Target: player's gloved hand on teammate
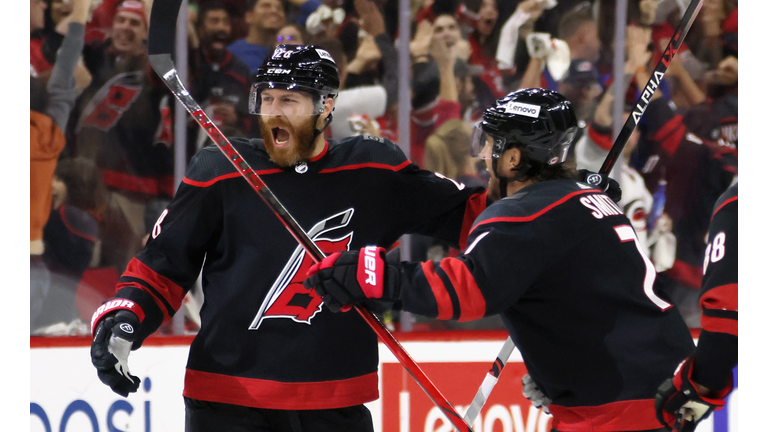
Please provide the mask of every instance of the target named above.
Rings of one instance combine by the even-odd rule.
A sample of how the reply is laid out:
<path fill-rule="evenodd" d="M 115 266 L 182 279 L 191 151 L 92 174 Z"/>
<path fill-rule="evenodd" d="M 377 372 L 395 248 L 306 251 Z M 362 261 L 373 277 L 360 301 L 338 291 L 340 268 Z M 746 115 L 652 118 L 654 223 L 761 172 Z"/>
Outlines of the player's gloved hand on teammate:
<path fill-rule="evenodd" d="M 336 312 L 340 311 L 345 312 L 351 309 L 352 304 L 365 303 L 375 309 L 394 308 L 399 301 L 399 271 L 393 258 L 387 259 L 386 251 L 383 247 L 369 246 L 357 251 L 337 252 L 312 265 L 307 273 L 307 277 L 303 284 L 308 289 L 314 288 L 331 311 Z"/>
<path fill-rule="evenodd" d="M 584 169 L 580 169 L 577 174 L 577 181 L 590 185 L 603 191 L 613 201 L 617 203 L 621 200 L 622 192 L 620 185 L 617 181 L 604 174 L 600 174 Z"/>
<path fill-rule="evenodd" d="M 545 413 L 550 414 L 548 407 L 551 402 L 538 387 L 530 376 L 527 374 L 522 377 L 522 385 L 523 383 L 522 391 L 523 395 L 537 408 L 542 409 Z"/>
<path fill-rule="evenodd" d="M 690 357 L 679 365 L 673 378 L 666 380 L 658 389 L 655 398 L 655 407 L 658 420 L 670 430 L 685 432 L 693 431 L 698 423 L 712 412 L 723 407 L 725 403 L 724 398 L 729 394 L 733 387 L 732 378 L 727 387 L 717 391 L 710 391 L 704 396 L 691 379 L 692 368 L 694 363 L 694 358 Z"/>
<path fill-rule="evenodd" d="M 141 381 L 138 377 L 130 374 L 127 362 L 128 356 L 138 336 L 140 321 L 136 314 L 128 310 L 120 310 L 107 313 L 101 316 L 96 316 L 92 327 L 93 337 L 91 349 L 92 364 L 97 368 L 99 379 L 116 393 L 124 397 L 131 393 L 136 392 Z"/>

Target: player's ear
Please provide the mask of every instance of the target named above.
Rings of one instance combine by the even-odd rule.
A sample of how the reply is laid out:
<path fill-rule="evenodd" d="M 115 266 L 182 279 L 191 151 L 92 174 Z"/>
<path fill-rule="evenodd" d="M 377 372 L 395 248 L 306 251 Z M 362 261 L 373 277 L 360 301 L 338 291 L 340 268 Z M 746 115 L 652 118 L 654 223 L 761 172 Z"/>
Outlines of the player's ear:
<path fill-rule="evenodd" d="M 508 149 L 502 153 L 501 160 L 504 171 L 509 171 L 509 173 L 520 165 L 522 157 L 522 153 L 520 149 L 516 147 L 511 147 L 513 148 Z"/>
<path fill-rule="evenodd" d="M 335 106 L 335 98 L 330 97 L 326 97 L 324 101 L 324 114 L 326 113 L 331 114 Z"/>

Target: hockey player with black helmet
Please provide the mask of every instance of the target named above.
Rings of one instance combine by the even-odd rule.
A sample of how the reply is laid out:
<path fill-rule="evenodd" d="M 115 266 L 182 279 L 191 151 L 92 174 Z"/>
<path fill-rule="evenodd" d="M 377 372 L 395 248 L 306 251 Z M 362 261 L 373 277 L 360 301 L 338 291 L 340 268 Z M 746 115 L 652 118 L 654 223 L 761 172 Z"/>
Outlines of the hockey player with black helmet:
<path fill-rule="evenodd" d="M 311 267 L 305 285 L 314 287 L 330 308 L 345 311 L 350 304 L 362 302 L 389 306 L 436 319 L 467 321 L 500 313 L 511 338 L 519 349 L 531 378 L 526 389 L 538 389 L 537 403 L 548 402 L 554 431 L 648 431 L 662 428 L 653 410 L 656 387 L 693 349 L 692 338 L 678 310 L 652 292 L 655 270 L 640 248 L 630 222 L 612 200 L 600 190 L 578 181 L 564 161 L 577 124 L 570 103 L 558 93 L 542 89 L 525 89 L 511 93 L 486 110 L 477 126 L 473 143 L 503 197 L 487 208 L 473 224 L 467 247 L 456 257 L 448 257 L 437 263 L 386 262 L 382 249 L 371 245 L 359 251 L 333 254 Z M 357 277 L 359 267 L 379 277 Z"/>
<path fill-rule="evenodd" d="M 120 281 L 116 297 L 105 302 L 93 317 L 92 360 L 102 381 L 123 397 L 138 389 L 140 378 L 128 372 L 127 355 L 181 307 L 182 300 L 202 270 L 204 303 L 200 312 L 201 327 L 190 347 L 184 386 L 187 432 L 250 431 L 301 432 L 373 432 L 372 418 L 364 403 L 378 399 L 378 347 L 376 335 L 358 314 L 336 314 L 329 312 L 318 295 L 301 284 L 312 260 L 221 152 L 212 145 L 196 153 L 173 200 L 159 218 L 145 248 L 129 264 Z M 468 188 L 424 170 L 411 163 L 392 141 L 358 135 L 339 141 L 325 140 L 322 133 L 330 122 L 340 81 L 334 59 L 320 47 L 278 45 L 257 73 L 250 97 L 250 113 L 258 117 L 264 140 L 231 139 L 232 144 L 325 254 L 377 244 L 389 247 L 406 232 L 432 236 L 459 248 L 465 247 L 471 221 L 485 209 L 487 193 L 483 188 Z"/>

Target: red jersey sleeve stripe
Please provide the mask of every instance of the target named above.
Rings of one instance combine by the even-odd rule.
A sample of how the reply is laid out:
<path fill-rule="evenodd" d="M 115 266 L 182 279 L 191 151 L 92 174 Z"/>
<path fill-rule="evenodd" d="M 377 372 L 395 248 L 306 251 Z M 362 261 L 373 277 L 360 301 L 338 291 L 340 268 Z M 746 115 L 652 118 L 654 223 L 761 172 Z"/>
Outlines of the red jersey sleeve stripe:
<path fill-rule="evenodd" d="M 412 163 L 409 159 L 400 164 L 395 166 L 385 164 L 375 163 L 368 163 L 348 165 L 335 168 L 325 169 L 321 170 L 320 173 L 329 173 L 347 170 L 352 170 L 364 168 L 372 168 L 389 170 L 393 171 L 397 171 L 401 170 Z"/>
<path fill-rule="evenodd" d="M 535 219 L 572 198 L 586 193 L 595 193 L 596 189 L 590 189 L 586 190 L 576 191 L 569 194 L 532 215 L 519 217 L 503 217 L 491 218 L 478 223 L 471 229 L 473 230 L 479 226 L 490 223 L 501 222 L 527 222 Z"/>
<path fill-rule="evenodd" d="M 734 201 L 738 200 L 738 195 L 727 200 L 721 205 L 713 212 L 712 219 L 714 218 L 715 214 L 728 204 Z"/>
<path fill-rule="evenodd" d="M 172 307 L 174 311 L 178 311 L 181 306 L 184 297 L 186 293 L 184 289 L 167 278 L 159 274 L 134 257 L 129 263 L 126 270 L 122 275 L 140 279 L 146 282 L 156 290 L 158 294 L 162 296 L 162 300 L 156 298 L 156 294 L 142 286 L 138 287 L 151 295 L 155 300 L 155 302 L 163 312 L 164 316 L 164 323 L 170 320 L 171 316 L 167 314 L 166 309 L 163 304 L 163 300 L 167 303 Z M 117 291 L 124 285 L 137 286 L 134 284 L 118 284 Z"/>
<path fill-rule="evenodd" d="M 466 266 L 461 260 L 454 258 L 445 258 L 440 262 L 440 267 L 446 274 L 451 282 L 459 300 L 460 308 L 460 316 L 458 321 L 462 322 L 476 320 L 484 316 L 486 309 L 486 302 L 472 274 Z"/>
<path fill-rule="evenodd" d="M 428 282 L 437 303 L 438 314 L 436 318 L 442 320 L 450 320 L 453 316 L 453 307 L 451 299 L 441 278 L 435 273 L 434 264 L 432 261 L 421 262 L 422 270 Z"/>
<path fill-rule="evenodd" d="M 207 181 L 198 181 L 190 179 L 186 177 L 183 178 L 182 182 L 188 184 L 192 186 L 201 187 L 208 187 L 221 180 L 230 179 L 242 176 L 239 172 L 234 172 L 219 176 Z M 267 170 L 257 171 L 256 174 L 260 176 L 264 175 L 277 173 L 282 171 L 279 169 L 271 169 Z"/>
<path fill-rule="evenodd" d="M 717 317 L 710 317 L 703 315 L 701 317 L 701 329 L 713 333 L 723 333 L 738 336 L 738 321 L 732 319 Z"/>
<path fill-rule="evenodd" d="M 472 196 L 467 200 L 459 243 L 461 251 L 467 247 L 468 237 L 472 227 L 472 224 L 487 206 L 487 191 L 480 194 L 476 194 Z"/>
<path fill-rule="evenodd" d="M 699 303 L 702 309 L 719 310 L 738 311 L 738 284 L 729 284 L 710 289 L 702 295 Z"/>

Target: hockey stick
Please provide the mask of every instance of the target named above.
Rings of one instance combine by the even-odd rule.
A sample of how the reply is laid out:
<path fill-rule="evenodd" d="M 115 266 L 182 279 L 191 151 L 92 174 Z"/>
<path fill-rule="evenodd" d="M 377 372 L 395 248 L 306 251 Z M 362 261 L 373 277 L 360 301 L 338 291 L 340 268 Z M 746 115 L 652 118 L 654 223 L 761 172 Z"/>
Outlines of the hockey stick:
<path fill-rule="evenodd" d="M 324 258 L 324 254 L 304 231 L 252 168 L 191 96 L 179 78 L 171 55 L 174 45 L 175 30 L 177 18 L 182 0 L 155 0 L 152 6 L 149 29 L 148 46 L 149 61 L 153 69 L 162 79 L 171 91 L 233 165 L 314 261 L 318 262 Z M 381 321 L 362 305 L 356 305 L 355 309 L 370 326 L 382 342 L 386 345 L 432 401 L 447 417 L 459 432 L 472 432 L 473 431 L 384 325 Z"/>
<path fill-rule="evenodd" d="M 504 343 L 498 355 L 491 368 L 484 379 L 464 417 L 467 424 L 472 425 L 479 414 L 487 399 L 498 381 L 501 373 L 515 347 L 514 343 L 509 336 Z"/>
<path fill-rule="evenodd" d="M 628 140 L 644 113 L 653 95 L 665 74 L 670 63 L 682 43 L 702 5 L 702 0 L 691 0 L 691 1 L 660 60 L 657 64 L 648 82 L 641 93 L 632 110 L 630 115 L 622 128 L 598 173 L 608 175 L 616 163 Z M 589 184 L 596 184 L 593 179 Z"/>

